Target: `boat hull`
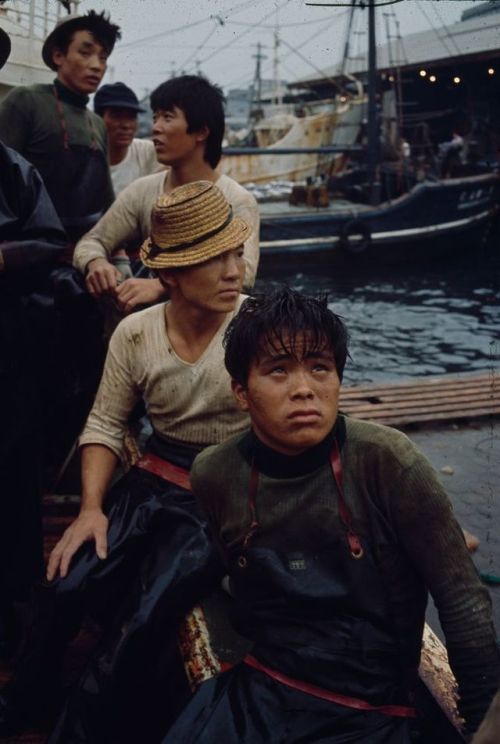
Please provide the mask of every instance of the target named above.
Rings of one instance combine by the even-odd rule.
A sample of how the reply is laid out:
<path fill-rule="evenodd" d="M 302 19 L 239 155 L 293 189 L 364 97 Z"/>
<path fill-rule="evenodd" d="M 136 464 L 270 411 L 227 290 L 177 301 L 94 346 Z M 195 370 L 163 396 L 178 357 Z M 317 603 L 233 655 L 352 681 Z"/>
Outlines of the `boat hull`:
<path fill-rule="evenodd" d="M 486 175 L 422 183 L 396 200 L 375 207 L 336 200 L 327 208 L 310 209 L 277 204 L 261 205 L 261 260 L 278 260 L 284 256 L 319 254 L 331 260 L 387 260 L 393 262 L 417 260 L 424 257 L 436 257 L 461 250 L 473 241 L 485 240 L 500 206 L 500 178 L 496 173 Z"/>

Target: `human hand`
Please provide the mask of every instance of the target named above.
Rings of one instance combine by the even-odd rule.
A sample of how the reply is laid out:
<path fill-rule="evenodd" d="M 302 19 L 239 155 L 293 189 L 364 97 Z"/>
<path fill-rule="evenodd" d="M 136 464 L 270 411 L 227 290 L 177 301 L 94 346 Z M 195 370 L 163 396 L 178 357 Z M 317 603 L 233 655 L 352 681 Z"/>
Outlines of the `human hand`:
<path fill-rule="evenodd" d="M 120 309 L 124 314 L 128 314 L 139 305 L 150 305 L 164 298 L 166 291 L 158 279 L 147 279 L 135 278 L 133 279 L 127 279 L 120 284 L 116 291 L 116 298 Z"/>
<path fill-rule="evenodd" d="M 82 544 L 88 540 L 95 539 L 96 554 L 103 561 L 107 556 L 107 537 L 108 519 L 100 509 L 82 510 L 76 520 L 67 528 L 62 537 L 52 551 L 49 560 L 46 575 L 47 580 L 51 581 L 59 573 L 62 579 L 67 575 L 71 559 Z"/>
<path fill-rule="evenodd" d="M 118 283 L 122 277 L 121 272 L 105 258 L 96 258 L 87 263 L 87 270 L 85 282 L 88 292 L 92 295 L 97 297 L 107 293 L 114 294 Z"/>

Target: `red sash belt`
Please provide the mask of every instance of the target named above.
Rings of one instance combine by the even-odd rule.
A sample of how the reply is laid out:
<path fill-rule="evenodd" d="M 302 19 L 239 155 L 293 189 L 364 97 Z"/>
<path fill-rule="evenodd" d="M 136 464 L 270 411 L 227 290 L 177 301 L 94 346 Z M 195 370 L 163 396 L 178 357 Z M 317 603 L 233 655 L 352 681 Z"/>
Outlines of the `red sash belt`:
<path fill-rule="evenodd" d="M 175 465 L 164 459 L 150 453 L 146 453 L 135 464 L 135 466 L 148 471 L 188 491 L 191 491 L 189 472 L 183 468 Z"/>
<path fill-rule="evenodd" d="M 416 717 L 416 712 L 414 708 L 410 707 L 391 705 L 374 706 L 363 700 L 347 696 L 329 691 L 306 682 L 294 679 L 261 663 L 251 655 L 247 655 L 244 659 L 244 663 L 260 671 L 279 682 L 292 688 L 313 696 L 322 699 L 342 705 L 346 707 L 364 711 L 373 711 L 387 715 L 401 717 Z"/>

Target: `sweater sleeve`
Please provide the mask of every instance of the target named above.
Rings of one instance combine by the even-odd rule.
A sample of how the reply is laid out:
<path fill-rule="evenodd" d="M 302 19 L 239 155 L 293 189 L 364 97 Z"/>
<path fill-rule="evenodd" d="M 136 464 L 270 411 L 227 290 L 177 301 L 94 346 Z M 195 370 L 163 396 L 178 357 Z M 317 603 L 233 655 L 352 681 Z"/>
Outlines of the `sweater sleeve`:
<path fill-rule="evenodd" d="M 32 129 L 31 117 L 32 107 L 31 102 L 29 99 L 29 93 L 24 87 L 15 88 L 0 102 L 0 140 L 3 144 L 12 148 L 24 156 L 29 136 L 29 133 Z"/>
<path fill-rule="evenodd" d="M 107 447 L 116 454 L 119 458 L 123 459 L 123 444 L 129 415 L 140 396 L 140 392 L 134 381 L 131 351 L 134 347 L 130 337 L 128 319 L 119 324 L 111 338 L 102 377 L 93 407 L 89 415 L 79 442 L 80 446 L 88 444 L 101 444 Z"/>
<path fill-rule="evenodd" d="M 445 636 L 450 664 L 459 685 L 459 709 L 465 720 L 468 733 L 474 731 L 481 721 L 500 682 L 500 656 L 492 620 L 491 601 L 487 590 L 481 583 L 476 569 L 468 553 L 462 531 L 454 517 L 450 502 L 430 463 L 417 450 L 412 465 L 401 470 L 395 481 L 392 504 L 393 516 L 402 546 L 421 575 L 435 602 Z"/>
<path fill-rule="evenodd" d="M 74 253 L 73 261 L 74 265 L 81 273 L 85 273 L 88 263 L 97 258 L 109 259 L 116 248 L 129 241 L 141 239 L 140 222 L 140 216 L 141 202 L 136 181 L 120 193 L 114 202 L 103 216 L 90 231 L 83 236 L 77 244 Z"/>
<path fill-rule="evenodd" d="M 251 234 L 244 245 L 245 276 L 244 281 L 244 289 L 251 289 L 255 282 L 259 262 L 260 250 L 259 236 L 260 220 L 257 203 L 254 197 L 248 193 L 239 205 L 235 205 L 235 213 L 247 222 L 251 228 Z"/>
<path fill-rule="evenodd" d="M 212 477 L 214 472 L 212 455 L 215 451 L 215 447 L 211 446 L 204 449 L 195 459 L 191 468 L 190 475 L 191 488 L 200 508 L 206 519 L 209 526 L 212 538 L 224 560 L 225 554 L 220 538 L 221 515 L 220 512 L 220 500 L 217 496 L 218 487 L 217 484 L 217 478 Z M 220 472 L 219 468 L 216 472 Z"/>

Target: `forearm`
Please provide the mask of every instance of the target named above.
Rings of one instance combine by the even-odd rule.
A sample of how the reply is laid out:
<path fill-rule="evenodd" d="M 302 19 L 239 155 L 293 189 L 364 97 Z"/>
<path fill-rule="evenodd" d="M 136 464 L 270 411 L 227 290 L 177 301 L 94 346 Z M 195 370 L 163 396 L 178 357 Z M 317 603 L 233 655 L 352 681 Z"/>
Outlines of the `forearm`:
<path fill-rule="evenodd" d="M 81 467 L 82 493 L 80 511 L 102 510 L 103 501 L 118 461 L 117 455 L 104 445 L 96 444 L 90 444 L 82 447 L 81 456 Z"/>
<path fill-rule="evenodd" d="M 109 261 L 111 257 L 112 252 L 100 239 L 94 228 L 88 233 L 84 235 L 76 245 L 73 257 L 73 265 L 83 274 L 85 274 L 90 262 L 99 258 Z"/>
<path fill-rule="evenodd" d="M 114 251 L 125 243 L 139 237 L 138 231 L 139 227 L 134 205 L 126 203 L 125 199 L 119 197 L 92 229 L 81 238 L 76 245 L 73 260 L 74 266 L 84 274 L 90 261 L 97 258 L 110 259 Z"/>
<path fill-rule="evenodd" d="M 135 378 L 133 368 L 134 347 L 131 341 L 131 337 L 125 327 L 125 323 L 120 323 L 111 337 L 101 380 L 93 406 L 80 437 L 79 442 L 82 452 L 86 447 L 97 446 L 111 452 L 117 460 L 124 456 L 124 438 L 126 433 L 128 418 L 140 396 L 140 392 L 134 382 Z"/>
<path fill-rule="evenodd" d="M 257 209 L 249 209 L 247 210 L 242 210 L 241 215 L 243 219 L 245 219 L 252 229 L 252 233 L 244 245 L 244 257 L 245 267 L 244 288 L 251 289 L 255 283 L 260 257 L 260 244 L 259 239 L 260 219 Z"/>
<path fill-rule="evenodd" d="M 404 474 L 405 489 L 402 482 L 398 486 L 399 493 L 406 491 L 407 499 L 394 499 L 399 525 L 399 537 L 413 564 L 421 575 L 435 602 L 445 636 L 450 663 L 458 683 L 460 696 L 459 707 L 469 731 L 473 731 L 483 716 L 500 680 L 500 656 L 492 620 L 491 603 L 487 590 L 481 583 L 466 547 L 462 532 L 454 517 L 449 500 L 430 466 L 419 465 Z"/>

